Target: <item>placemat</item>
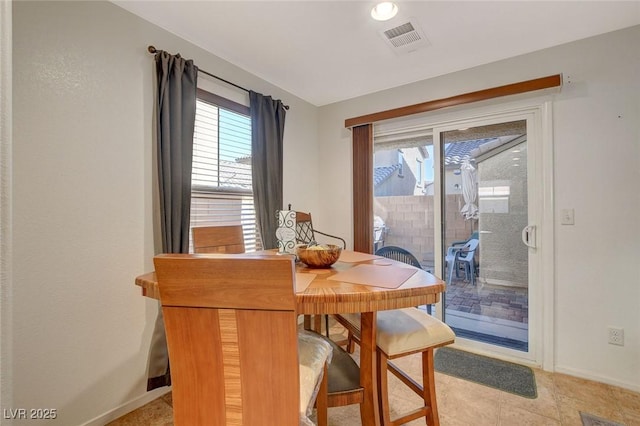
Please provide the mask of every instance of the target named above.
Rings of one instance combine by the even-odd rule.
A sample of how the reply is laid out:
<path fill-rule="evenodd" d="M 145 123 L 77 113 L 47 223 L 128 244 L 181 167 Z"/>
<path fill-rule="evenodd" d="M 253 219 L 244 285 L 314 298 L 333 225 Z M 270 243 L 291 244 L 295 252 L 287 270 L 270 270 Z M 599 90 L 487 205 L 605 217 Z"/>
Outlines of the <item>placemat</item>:
<path fill-rule="evenodd" d="M 308 273 L 301 273 L 295 272 L 296 284 L 296 293 L 300 293 L 305 291 L 306 289 L 316 277 L 316 274 Z"/>
<path fill-rule="evenodd" d="M 340 272 L 328 278 L 329 280 L 333 280 L 386 288 L 396 288 L 400 286 L 418 270 L 394 266 L 388 266 L 363 264 L 357 265 L 345 271 Z"/>
<path fill-rule="evenodd" d="M 349 263 L 353 263 L 371 260 L 375 259 L 379 259 L 382 257 L 374 255 L 365 253 L 350 251 L 342 251 L 338 261 Z"/>

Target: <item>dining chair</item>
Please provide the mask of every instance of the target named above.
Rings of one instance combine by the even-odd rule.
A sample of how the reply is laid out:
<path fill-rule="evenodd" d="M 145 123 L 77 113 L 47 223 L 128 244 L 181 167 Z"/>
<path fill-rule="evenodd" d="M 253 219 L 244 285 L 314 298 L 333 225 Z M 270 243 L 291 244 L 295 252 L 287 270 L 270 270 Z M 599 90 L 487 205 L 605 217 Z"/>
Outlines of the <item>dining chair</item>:
<path fill-rule="evenodd" d="M 375 252 L 375 255 L 381 256 L 402 262 L 418 268 L 422 269 L 422 266 L 419 261 L 412 253 L 405 249 L 400 247 L 394 246 L 386 246 L 379 249 Z M 431 308 L 432 310 L 432 305 L 426 305 L 427 311 L 430 315 L 432 313 Z M 348 345 L 348 350 L 351 354 L 353 351 L 352 345 Z"/>
<path fill-rule="evenodd" d="M 299 244 L 317 243 L 316 234 L 323 235 L 323 236 L 339 240 L 342 242 L 342 248 L 346 249 L 346 242 L 343 238 L 319 231 L 313 227 L 312 218 L 311 213 L 296 211 L 296 242 Z M 328 315 L 325 315 L 325 328 L 327 337 L 329 337 L 329 319 Z M 315 330 L 320 330 L 321 326 L 321 316 L 316 316 Z M 291 210 L 291 205 L 288 206 L 289 210 Z"/>
<path fill-rule="evenodd" d="M 308 213 L 296 211 L 296 239 L 299 244 L 307 244 L 311 242 L 317 242 L 316 234 L 342 241 L 343 250 L 346 248 L 346 242 L 343 238 L 319 231 L 313 227 L 311 213 Z"/>
<path fill-rule="evenodd" d="M 337 407 L 364 403 L 364 390 L 360 383 L 360 373 L 358 365 L 348 353 L 338 344 L 329 338 L 329 316 L 324 314 L 326 339 L 332 345 L 333 351 L 332 360 L 328 368 L 328 407 Z M 347 248 L 345 240 L 339 237 L 319 231 L 313 227 L 312 218 L 310 213 L 296 211 L 296 242 L 306 244 L 317 241 L 315 233 L 328 237 L 341 240 L 343 248 Z M 321 331 L 321 316 L 316 314 L 314 327 L 315 331 Z M 310 327 L 310 318 L 308 315 L 305 319 L 305 326 Z"/>
<path fill-rule="evenodd" d="M 381 423 L 385 425 L 400 425 L 424 416 L 428 426 L 439 426 L 439 420 L 435 387 L 434 350 L 439 347 L 453 343 L 455 339 L 455 334 L 448 325 L 423 311 L 416 308 L 406 308 L 397 310 L 381 311 L 377 312 L 376 331 L 376 354 L 378 390 L 379 394 Z M 412 390 L 421 397 L 424 405 L 411 412 L 392 420 L 390 415 L 388 381 L 388 371 L 393 374 Z M 421 352 L 422 370 L 422 384 L 417 382 L 389 360 L 403 357 Z M 359 344 L 360 340 L 360 314 L 342 314 L 335 317 L 347 330 L 354 341 Z"/>
<path fill-rule="evenodd" d="M 192 235 L 194 250 L 195 253 L 226 253 L 237 254 L 245 252 L 244 237 L 242 225 L 232 225 L 228 226 L 218 226 L 196 227 L 192 228 Z"/>
<path fill-rule="evenodd" d="M 376 251 L 375 255 L 381 256 L 399 261 L 416 267 L 422 269 L 421 265 L 417 258 L 409 251 L 400 247 L 394 246 L 384 246 Z"/>
<path fill-rule="evenodd" d="M 360 383 L 360 370 L 358 365 L 354 359 L 341 347 L 337 343 L 327 337 L 326 340 L 332 346 L 332 358 L 327 370 L 328 377 L 327 390 L 327 407 L 331 408 L 364 403 L 364 389 Z"/>
<path fill-rule="evenodd" d="M 331 346 L 317 334 L 298 331 L 294 287 L 295 266 L 292 257 L 213 254 L 162 254 L 154 258 L 167 339 L 171 369 L 174 424 L 180 426 L 217 425 L 312 425 L 308 416 L 315 400 L 319 425 L 327 425 L 327 362 L 331 355 Z"/>

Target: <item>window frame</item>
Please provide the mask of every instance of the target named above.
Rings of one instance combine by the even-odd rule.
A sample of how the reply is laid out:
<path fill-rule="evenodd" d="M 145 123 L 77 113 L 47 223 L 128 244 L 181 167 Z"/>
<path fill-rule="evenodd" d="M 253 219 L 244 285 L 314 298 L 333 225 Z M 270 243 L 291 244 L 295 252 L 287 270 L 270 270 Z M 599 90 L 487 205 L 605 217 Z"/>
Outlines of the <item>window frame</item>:
<path fill-rule="evenodd" d="M 196 100 L 210 104 L 220 109 L 224 109 L 250 118 L 250 107 L 238 103 L 200 88 L 197 88 Z M 220 187 L 215 189 L 211 187 L 199 185 L 194 185 L 192 181 L 190 190 L 192 198 L 206 198 L 210 195 L 213 199 L 217 194 L 223 199 L 226 197 L 249 195 L 253 196 L 253 181 L 251 190 L 246 192 L 240 189 L 236 189 Z M 246 224 L 240 223 L 243 227 L 243 232 L 245 236 L 245 245 L 248 251 L 253 251 L 252 246 L 257 251 L 262 249 L 261 244 L 261 239 L 256 219 L 255 227 L 251 226 L 247 228 Z M 248 235 L 250 242 L 255 235 L 255 245 L 246 243 Z M 192 234 L 190 230 L 190 252 L 192 252 Z M 190 222 L 190 229 L 199 225 Z M 219 139 L 217 142 L 219 147 L 220 142 Z M 255 205 L 254 207 L 254 219 L 255 217 Z M 218 125 L 220 117 L 218 114 Z M 194 145 L 195 143 L 195 132 L 194 134 Z M 191 204 L 193 207 L 193 200 Z"/>

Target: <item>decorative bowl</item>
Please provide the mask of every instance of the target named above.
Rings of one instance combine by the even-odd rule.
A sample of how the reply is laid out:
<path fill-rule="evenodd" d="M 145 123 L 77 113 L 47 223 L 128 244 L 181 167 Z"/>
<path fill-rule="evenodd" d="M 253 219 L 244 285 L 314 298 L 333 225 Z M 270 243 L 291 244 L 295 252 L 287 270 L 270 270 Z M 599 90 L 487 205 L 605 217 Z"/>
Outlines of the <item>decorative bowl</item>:
<path fill-rule="evenodd" d="M 340 246 L 328 244 L 326 245 L 318 245 L 310 246 L 304 244 L 296 246 L 296 254 L 299 260 L 311 268 L 324 268 L 333 265 L 338 259 L 341 253 L 342 249 Z"/>

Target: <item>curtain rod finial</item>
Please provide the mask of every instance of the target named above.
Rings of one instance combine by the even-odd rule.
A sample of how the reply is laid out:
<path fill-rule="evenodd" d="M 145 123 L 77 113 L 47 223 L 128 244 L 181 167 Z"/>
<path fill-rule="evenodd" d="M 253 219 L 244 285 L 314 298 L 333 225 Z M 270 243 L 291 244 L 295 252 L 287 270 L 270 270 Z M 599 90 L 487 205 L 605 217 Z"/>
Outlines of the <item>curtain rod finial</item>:
<path fill-rule="evenodd" d="M 153 54 L 157 52 L 157 50 L 153 45 L 149 45 L 148 47 L 148 51 Z"/>

